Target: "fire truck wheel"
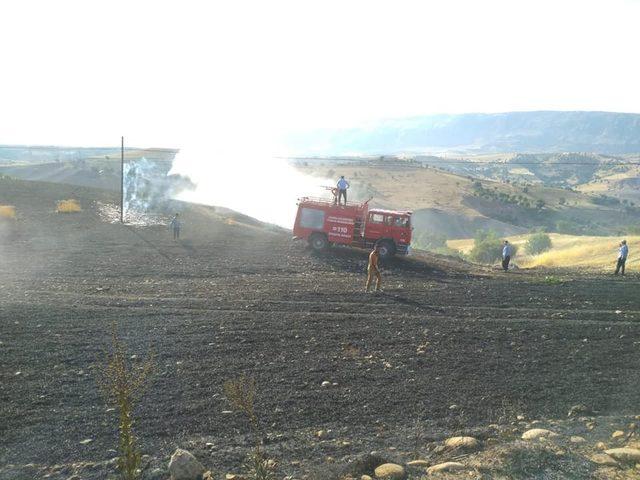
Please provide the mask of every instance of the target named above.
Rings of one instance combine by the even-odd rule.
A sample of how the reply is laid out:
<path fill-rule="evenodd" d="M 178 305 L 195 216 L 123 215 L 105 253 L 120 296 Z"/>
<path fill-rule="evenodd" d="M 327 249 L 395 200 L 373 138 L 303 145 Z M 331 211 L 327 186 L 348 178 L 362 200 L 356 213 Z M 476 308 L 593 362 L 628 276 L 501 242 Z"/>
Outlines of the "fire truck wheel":
<path fill-rule="evenodd" d="M 312 248 L 316 251 L 322 251 L 326 249 L 328 245 L 328 241 L 326 235 L 319 233 L 313 233 L 309 238 L 309 243 Z"/>
<path fill-rule="evenodd" d="M 380 247 L 379 251 L 380 257 L 384 259 L 393 257 L 394 256 L 396 252 L 396 248 L 394 244 L 390 241 L 385 240 L 380 242 Z"/>

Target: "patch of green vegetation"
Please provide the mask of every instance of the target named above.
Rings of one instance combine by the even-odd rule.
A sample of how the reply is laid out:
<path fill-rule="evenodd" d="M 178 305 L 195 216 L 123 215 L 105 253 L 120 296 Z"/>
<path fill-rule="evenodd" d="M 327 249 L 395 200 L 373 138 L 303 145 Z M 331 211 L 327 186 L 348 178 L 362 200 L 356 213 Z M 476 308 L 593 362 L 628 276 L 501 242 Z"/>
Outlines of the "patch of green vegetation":
<path fill-rule="evenodd" d="M 501 259 L 503 246 L 502 241 L 498 236 L 496 232 L 492 230 L 481 230 L 476 233 L 474 240 L 474 246 L 468 255 L 469 259 L 478 263 L 491 264 L 500 259 Z M 512 245 L 512 256 L 515 256 L 517 249 L 516 245 Z"/>
<path fill-rule="evenodd" d="M 460 253 L 456 250 L 449 248 L 446 243 L 448 238 L 444 235 L 436 232 L 415 232 L 412 236 L 412 247 L 417 249 L 445 255 L 460 257 Z"/>
<path fill-rule="evenodd" d="M 564 282 L 565 281 L 558 277 L 553 275 L 548 275 L 550 276 L 545 276 L 543 280 L 543 283 L 550 285 L 560 285 L 564 283 Z"/>
<path fill-rule="evenodd" d="M 532 255 L 536 255 L 547 251 L 551 248 L 552 244 L 551 239 L 549 235 L 543 232 L 538 232 L 531 235 L 528 239 L 525 245 L 526 252 Z"/>

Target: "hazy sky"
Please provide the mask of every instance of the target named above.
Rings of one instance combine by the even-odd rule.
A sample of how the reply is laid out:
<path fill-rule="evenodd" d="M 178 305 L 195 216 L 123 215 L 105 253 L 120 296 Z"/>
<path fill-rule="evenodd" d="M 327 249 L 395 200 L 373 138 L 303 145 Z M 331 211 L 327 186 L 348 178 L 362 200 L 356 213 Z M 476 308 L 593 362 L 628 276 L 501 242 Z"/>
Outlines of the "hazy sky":
<path fill-rule="evenodd" d="M 269 141 L 274 131 L 290 128 L 347 125 L 377 118 L 434 113 L 552 109 L 606 110 L 640 112 L 640 63 L 638 59 L 639 1 L 623 0 L 589 1 L 536 0 L 358 1 L 171 1 L 20 1 L 3 2 L 0 8 L 0 143 L 114 145 L 122 135 L 138 146 L 180 146 L 207 143 L 244 147 L 249 132 L 256 142 Z"/>

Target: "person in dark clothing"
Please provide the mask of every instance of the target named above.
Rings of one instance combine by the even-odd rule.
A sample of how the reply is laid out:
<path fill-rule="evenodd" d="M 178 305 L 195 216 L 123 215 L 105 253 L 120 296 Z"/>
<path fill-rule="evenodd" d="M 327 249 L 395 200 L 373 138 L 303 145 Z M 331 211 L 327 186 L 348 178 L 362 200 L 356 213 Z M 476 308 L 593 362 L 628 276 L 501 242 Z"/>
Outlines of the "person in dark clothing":
<path fill-rule="evenodd" d="M 509 265 L 511 258 L 513 249 L 507 240 L 505 240 L 503 249 L 502 254 L 502 267 L 505 272 L 508 271 Z"/>
<path fill-rule="evenodd" d="M 179 215 L 177 212 L 170 223 L 170 227 L 172 228 L 174 241 L 175 240 L 179 240 L 180 237 L 181 223 L 179 219 Z"/>
<path fill-rule="evenodd" d="M 617 275 L 620 273 L 624 276 L 625 274 L 625 266 L 628 255 L 628 248 L 626 240 L 622 240 L 619 246 L 619 252 L 617 260 L 616 269 L 614 274 Z"/>

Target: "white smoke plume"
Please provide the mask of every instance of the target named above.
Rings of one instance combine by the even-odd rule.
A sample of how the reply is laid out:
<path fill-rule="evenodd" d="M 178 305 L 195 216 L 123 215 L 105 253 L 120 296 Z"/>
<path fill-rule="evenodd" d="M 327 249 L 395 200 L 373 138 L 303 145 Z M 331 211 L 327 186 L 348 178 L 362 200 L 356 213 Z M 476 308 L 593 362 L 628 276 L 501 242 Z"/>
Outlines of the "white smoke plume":
<path fill-rule="evenodd" d="M 123 182 L 124 190 L 124 213 L 129 216 L 138 213 L 160 212 L 166 210 L 170 203 L 172 198 L 184 189 L 193 188 L 192 184 L 186 179 L 177 175 L 168 175 L 167 169 L 160 163 L 143 158 L 125 162 Z"/>
<path fill-rule="evenodd" d="M 177 198 L 187 201 L 225 207 L 264 221 L 288 228 L 292 227 L 295 219 L 297 199 L 304 196 L 324 197 L 329 195 L 323 185 L 333 185 L 336 179 L 322 179 L 308 176 L 297 170 L 285 159 L 273 156 L 265 152 L 238 151 L 212 152 L 206 149 L 181 148 L 176 158 L 171 172 L 187 176 L 196 184 L 195 190 L 182 192 Z"/>

